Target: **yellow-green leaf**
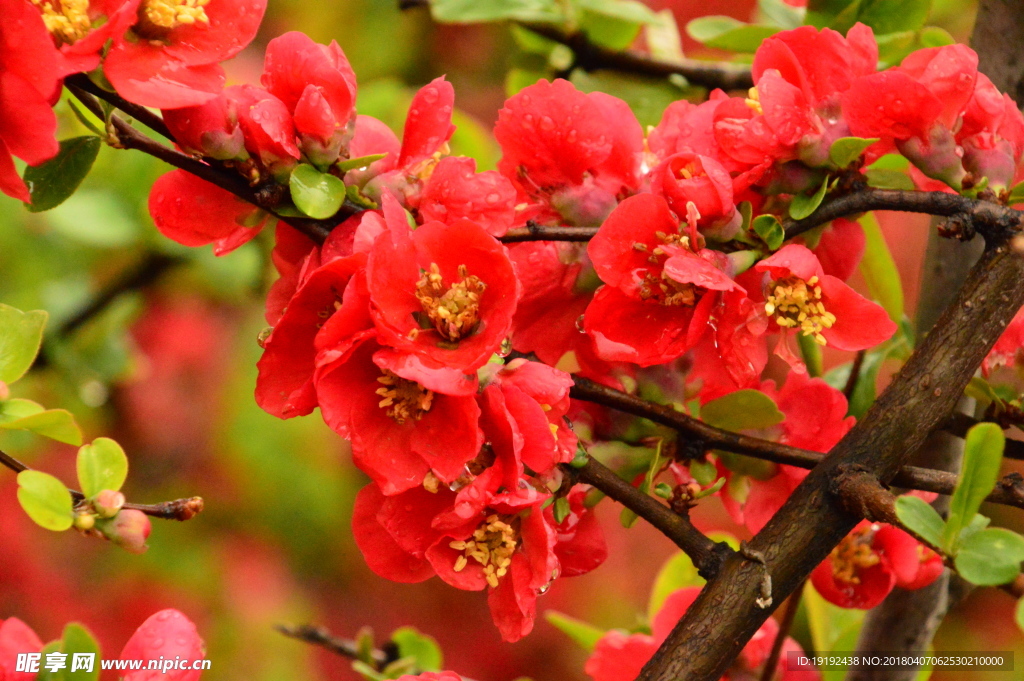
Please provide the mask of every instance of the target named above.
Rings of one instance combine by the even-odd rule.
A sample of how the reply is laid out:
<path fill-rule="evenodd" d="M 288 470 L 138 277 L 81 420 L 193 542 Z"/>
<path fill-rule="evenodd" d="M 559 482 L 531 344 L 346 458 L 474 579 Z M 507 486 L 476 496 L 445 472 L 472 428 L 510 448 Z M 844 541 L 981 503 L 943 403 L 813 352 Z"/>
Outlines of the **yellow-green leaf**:
<path fill-rule="evenodd" d="M 19 487 L 17 495 L 20 504 L 31 519 L 43 528 L 55 531 L 63 531 L 69 529 L 73 522 L 72 510 L 73 506 L 71 494 L 61 481 L 49 474 L 33 470 L 19 472 L 17 479 Z"/>

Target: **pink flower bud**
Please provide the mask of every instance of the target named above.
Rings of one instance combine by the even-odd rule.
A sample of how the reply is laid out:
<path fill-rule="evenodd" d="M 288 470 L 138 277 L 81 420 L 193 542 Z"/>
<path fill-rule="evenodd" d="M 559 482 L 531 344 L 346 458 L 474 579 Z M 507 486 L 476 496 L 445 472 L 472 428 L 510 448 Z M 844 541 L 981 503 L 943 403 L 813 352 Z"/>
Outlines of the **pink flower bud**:
<path fill-rule="evenodd" d="M 112 519 L 97 523 L 98 528 L 111 541 L 129 552 L 142 554 L 147 548 L 146 541 L 151 531 L 151 524 L 149 518 L 139 510 L 122 510 Z"/>
<path fill-rule="evenodd" d="M 125 498 L 123 494 L 119 492 L 111 490 L 102 490 L 96 497 L 93 503 L 94 508 L 100 517 L 105 518 L 112 518 L 117 515 L 126 502 Z"/>

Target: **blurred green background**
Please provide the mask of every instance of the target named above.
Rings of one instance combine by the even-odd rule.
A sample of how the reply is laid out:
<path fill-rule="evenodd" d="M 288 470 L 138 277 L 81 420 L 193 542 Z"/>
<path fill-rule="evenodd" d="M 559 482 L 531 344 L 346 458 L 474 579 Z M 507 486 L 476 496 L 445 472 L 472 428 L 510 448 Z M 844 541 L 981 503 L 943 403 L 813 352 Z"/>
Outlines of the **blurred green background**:
<path fill-rule="evenodd" d="M 274 276 L 269 261 L 271 231 L 221 260 L 207 250 L 178 248 L 156 233 L 146 210 L 147 189 L 167 167 L 141 154 L 105 149 L 79 193 L 50 213 L 30 214 L 13 200 L 0 196 L 0 301 L 24 309 L 45 309 L 51 314 L 42 366 L 17 385 L 16 395 L 74 411 L 89 439 L 108 434 L 125 445 L 133 468 L 125 491 L 130 500 L 146 503 L 198 494 L 206 499 L 206 512 L 188 523 L 155 522 L 148 554 L 138 557 L 72 533 L 57 535 L 33 526 L 16 505 L 14 476 L 0 471 L 0 619 L 14 615 L 31 624 L 45 641 L 57 637 L 65 621 L 80 620 L 97 634 L 107 655 L 114 656 L 137 626 L 158 608 L 178 607 L 197 623 L 213 663 L 207 681 L 356 679 L 346 660 L 283 637 L 271 628 L 276 623 L 317 623 L 349 638 L 367 624 L 383 639 L 395 628 L 409 623 L 436 637 L 446 653 L 446 667 L 483 681 L 507 681 L 524 675 L 537 679 L 583 679 L 583 653 L 540 617 L 534 633 L 514 646 L 500 642 L 482 594 L 457 591 L 435 580 L 417 585 L 390 584 L 369 572 L 353 543 L 349 523 L 353 495 L 367 480 L 350 464 L 348 447 L 315 416 L 283 422 L 261 412 L 252 399 L 265 293 Z M 257 82 L 266 41 L 287 30 L 302 30 L 318 41 L 338 40 L 360 77 L 359 112 L 378 116 L 399 132 L 414 88 L 443 73 L 454 83 L 459 110 L 453 151 L 477 157 L 482 169 L 493 167 L 500 153 L 488 134 L 505 96 L 506 73 L 521 62 L 507 26 L 435 26 L 424 11 L 399 12 L 393 0 L 271 1 L 257 42 L 227 66 L 231 82 Z M 584 577 L 559 581 L 537 604 L 609 627 L 633 627 L 644 610 L 653 576 L 674 547 L 642 523 L 627 531 L 618 522 L 618 507 L 601 505 L 611 556 L 605 566 Z M 993 589 L 975 592 L 943 625 L 936 644 L 939 650 L 1017 650 L 1019 668 L 1024 668 L 1024 643 L 1012 623 L 1010 597 Z M 101 315 L 65 334 L 60 326 L 121 274 L 165 255 L 175 260 L 151 285 L 118 297 Z M 915 300 L 928 221 L 889 215 L 881 220 L 904 278 L 910 310 Z M 3 450 L 67 480 L 74 480 L 74 449 L 9 432 L 0 441 Z M 651 1 L 653 8 L 672 8 L 680 22 L 706 14 L 728 14 L 747 21 L 754 10 L 752 0 Z M 966 41 L 974 15 L 973 2 L 940 2 L 932 20 Z M 715 502 L 703 504 L 697 521 L 705 528 L 728 527 L 724 514 Z M 935 674 L 935 679 L 1021 679 L 1019 673 Z M 86 132 L 61 103 L 62 138 Z M 1020 511 L 989 508 L 996 522 L 1020 529 Z M 806 627 L 798 623 L 796 635 L 807 644 Z M 685 50 L 698 54 L 701 48 L 687 40 Z"/>

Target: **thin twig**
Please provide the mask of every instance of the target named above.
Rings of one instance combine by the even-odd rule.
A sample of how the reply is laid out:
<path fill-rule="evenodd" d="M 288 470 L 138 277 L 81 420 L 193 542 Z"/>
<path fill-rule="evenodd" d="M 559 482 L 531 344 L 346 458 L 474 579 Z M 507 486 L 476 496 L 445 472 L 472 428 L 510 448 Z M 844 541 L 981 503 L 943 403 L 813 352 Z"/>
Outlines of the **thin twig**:
<path fill-rule="evenodd" d="M 505 243 L 514 243 L 534 241 L 557 241 L 580 242 L 588 241 L 596 235 L 600 228 L 591 226 L 550 226 L 528 225 L 527 227 L 510 229 L 507 233 L 498 239 Z"/>
<path fill-rule="evenodd" d="M 65 79 L 65 85 L 72 86 L 101 99 L 124 112 L 136 120 L 145 125 L 155 132 L 169 139 L 174 139 L 161 116 L 142 106 L 129 102 L 114 92 L 105 90 L 97 85 L 84 74 L 75 74 Z M 102 112 L 98 115 L 102 120 Z"/>
<path fill-rule="evenodd" d="M 971 427 L 983 422 L 968 415 L 958 412 L 953 414 L 942 428 L 945 431 L 960 438 L 964 438 Z M 1018 460 L 1024 460 L 1024 441 L 1011 438 L 1007 438 L 1003 456 L 1007 458 Z"/>
<path fill-rule="evenodd" d="M 190 497 L 153 504 L 147 504 L 125 503 L 122 508 L 139 511 L 150 516 L 162 519 L 184 521 L 192 518 L 203 510 L 205 501 L 200 497 Z M 0 464 L 17 473 L 33 469 L 4 452 L 0 449 Z M 73 500 L 78 503 L 86 498 L 82 492 L 71 488 L 67 488 Z"/>
<path fill-rule="evenodd" d="M 853 394 L 859 379 L 861 371 L 866 354 L 866 350 L 859 350 L 856 354 L 851 367 L 849 376 L 842 392 L 849 404 L 852 399 Z"/>
<path fill-rule="evenodd" d="M 355 660 L 361 659 L 359 648 L 355 641 L 333 636 L 326 628 L 309 625 L 291 625 L 277 624 L 273 627 L 284 635 L 304 642 L 322 647 L 338 655 Z M 393 659 L 382 650 L 374 648 L 369 652 L 373 660 L 379 669 Z"/>

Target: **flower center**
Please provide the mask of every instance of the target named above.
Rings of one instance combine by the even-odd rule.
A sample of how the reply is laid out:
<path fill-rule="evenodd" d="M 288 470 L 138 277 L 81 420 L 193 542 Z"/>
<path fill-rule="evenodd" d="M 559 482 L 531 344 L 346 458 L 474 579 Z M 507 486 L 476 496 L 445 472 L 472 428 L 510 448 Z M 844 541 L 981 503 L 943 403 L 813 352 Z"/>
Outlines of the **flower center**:
<path fill-rule="evenodd" d="M 400 424 L 404 424 L 409 419 L 419 420 L 431 409 L 434 393 L 430 390 L 426 389 L 418 383 L 398 376 L 389 370 L 382 370 L 382 375 L 376 379 L 382 385 L 374 391 L 382 398 L 377 405 L 381 408 L 387 410 L 386 414 Z"/>
<path fill-rule="evenodd" d="M 807 281 L 794 277 L 776 281 L 771 285 L 772 293 L 766 297 L 765 310 L 768 315 L 774 317 L 779 325 L 785 328 L 798 328 L 803 335 L 812 336 L 817 344 L 826 345 L 826 340 L 822 334 L 823 330 L 831 328 L 836 320 L 835 315 L 826 311 L 822 299 L 822 290 L 817 276 L 813 276 Z"/>
<path fill-rule="evenodd" d="M 758 89 L 757 91 L 756 85 L 748 90 L 748 96 L 745 100 L 745 104 L 757 114 L 763 114 L 762 106 L 760 102 Z"/>
<path fill-rule="evenodd" d="M 640 299 L 651 300 L 666 306 L 694 305 L 698 295 L 697 288 L 692 284 L 686 284 L 674 281 L 662 270 L 658 273 L 647 271 L 639 288 Z M 671 254 L 670 251 L 678 248 L 689 249 L 690 241 L 688 236 L 657 231 L 656 236 L 665 246 L 658 245 L 651 250 L 646 244 L 639 242 L 633 244 L 633 250 L 649 253 L 648 262 L 660 267 Z"/>
<path fill-rule="evenodd" d="M 830 556 L 834 578 L 850 584 L 859 584 L 861 579 L 857 575 L 859 570 L 873 566 L 880 562 L 880 556 L 873 551 L 871 545 L 874 533 L 874 527 L 866 527 L 852 533 L 842 540 L 838 546 L 832 550 Z"/>
<path fill-rule="evenodd" d="M 135 28 L 136 32 L 141 36 L 147 39 L 160 39 L 173 29 L 198 23 L 209 24 L 209 19 L 205 11 L 205 6 L 209 4 L 210 0 L 143 0 L 138 12 L 139 21 Z"/>
<path fill-rule="evenodd" d="M 511 525 L 496 514 L 492 514 L 477 528 L 471 538 L 464 541 L 451 541 L 449 547 L 465 552 L 455 560 L 454 571 L 459 572 L 465 568 L 470 558 L 483 566 L 484 575 L 489 585 L 495 589 L 498 585 L 498 580 L 506 574 L 518 541 L 517 533 Z"/>
<path fill-rule="evenodd" d="M 487 285 L 477 277 L 469 274 L 465 265 L 460 265 L 458 271 L 461 280 L 446 287 L 436 263 L 431 263 L 429 271 L 425 271 L 417 284 L 416 297 L 420 302 L 426 319 L 421 321 L 421 325 L 428 328 L 432 326 L 445 340 L 456 342 L 472 333 L 479 323 L 479 309 L 481 296 Z"/>
<path fill-rule="evenodd" d="M 91 21 L 88 14 L 89 0 L 52 0 L 52 2 L 43 0 L 32 0 L 33 4 L 39 8 L 46 28 L 59 43 L 71 44 L 84 37 L 92 27 Z"/>

